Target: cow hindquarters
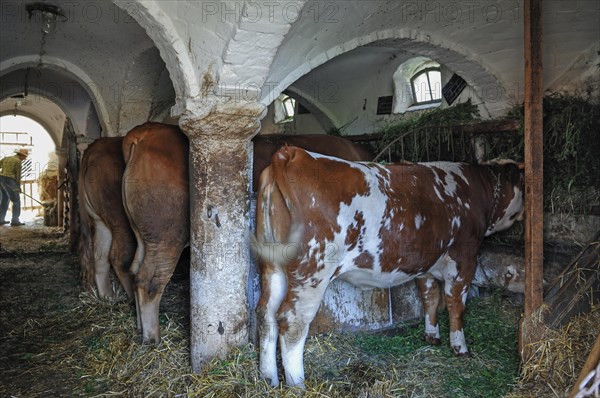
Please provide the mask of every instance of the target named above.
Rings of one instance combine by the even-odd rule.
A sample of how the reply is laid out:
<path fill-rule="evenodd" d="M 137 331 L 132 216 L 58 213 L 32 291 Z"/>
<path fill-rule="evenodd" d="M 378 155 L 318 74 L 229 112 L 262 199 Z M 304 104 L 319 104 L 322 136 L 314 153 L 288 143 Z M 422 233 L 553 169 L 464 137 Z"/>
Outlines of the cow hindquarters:
<path fill-rule="evenodd" d="M 276 314 L 287 292 L 287 278 L 284 271 L 280 267 L 269 264 L 261 264 L 261 294 L 257 308 L 257 314 L 259 325 L 260 363 L 260 369 L 261 375 L 271 386 L 276 387 L 280 384 L 277 373 L 276 354 L 277 341 L 278 337 L 278 327 Z"/>
<path fill-rule="evenodd" d="M 308 334 L 310 324 L 318 311 L 328 284 L 330 278 L 326 277 L 320 283 L 316 284 L 296 281 L 289 284 L 290 288 L 278 312 L 279 336 L 282 361 L 286 379 L 286 384 L 291 387 L 295 386 L 304 388 L 304 372 L 303 355 L 305 342 Z"/>

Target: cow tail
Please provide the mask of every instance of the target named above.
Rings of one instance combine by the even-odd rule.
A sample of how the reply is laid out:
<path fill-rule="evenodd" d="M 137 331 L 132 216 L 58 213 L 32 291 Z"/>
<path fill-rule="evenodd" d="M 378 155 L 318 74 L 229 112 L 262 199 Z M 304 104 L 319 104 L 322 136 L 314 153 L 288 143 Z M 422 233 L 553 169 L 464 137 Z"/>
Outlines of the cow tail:
<path fill-rule="evenodd" d="M 85 179 L 87 159 L 86 152 L 82 160 L 82 169 L 79 176 L 78 189 L 80 225 L 80 236 L 78 248 L 78 252 L 80 257 L 81 271 L 81 279 L 84 288 L 89 291 L 93 290 L 95 283 L 95 264 L 93 256 L 93 239 L 94 225 L 90 216 L 86 209 L 87 201 L 85 190 Z"/>
<path fill-rule="evenodd" d="M 123 152 L 123 156 L 125 164 L 128 164 L 133 154 L 134 148 L 137 142 L 137 140 L 132 137 L 132 136 L 128 134 L 123 140 L 122 147 Z"/>
<path fill-rule="evenodd" d="M 123 155 L 125 162 L 125 168 L 123 176 L 122 187 L 122 200 L 124 209 L 132 228 L 136 230 L 133 220 L 130 214 L 128 205 L 127 196 L 127 181 L 131 180 L 133 175 L 135 174 L 134 169 L 134 160 L 135 150 L 138 143 L 137 139 L 131 137 L 131 134 L 128 134 L 123 141 Z"/>
<path fill-rule="evenodd" d="M 284 209 L 285 205 L 285 198 L 282 194 L 274 177 L 273 169 L 275 165 L 273 164 L 265 169 L 261 174 L 260 181 L 259 197 L 257 203 L 257 236 L 250 234 L 250 247 L 254 255 L 258 257 L 264 262 L 283 267 L 288 263 L 297 258 L 300 252 L 300 244 L 304 230 L 303 224 L 290 222 L 286 236 L 277 236 L 273 225 L 278 221 L 273 219 L 271 213 L 272 209 L 276 214 L 281 214 L 286 213 L 290 216 L 289 209 Z"/>

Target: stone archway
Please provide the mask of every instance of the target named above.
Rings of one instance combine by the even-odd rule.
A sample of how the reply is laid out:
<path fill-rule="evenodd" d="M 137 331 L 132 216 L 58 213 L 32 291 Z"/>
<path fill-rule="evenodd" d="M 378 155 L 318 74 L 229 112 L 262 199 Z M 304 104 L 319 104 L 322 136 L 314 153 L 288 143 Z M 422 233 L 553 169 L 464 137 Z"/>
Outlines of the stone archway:
<path fill-rule="evenodd" d="M 367 35 L 355 37 L 313 55 L 284 76 L 279 84 L 269 86 L 262 92 L 261 102 L 267 104 L 271 98 L 275 98 L 297 80 L 311 71 L 335 57 L 348 52 L 361 46 L 381 46 L 396 47 L 416 55 L 420 55 L 433 59 L 442 64 L 465 79 L 470 86 L 474 88 L 475 94 L 485 98 L 484 105 L 486 113 L 492 116 L 499 114 L 507 107 L 509 96 L 505 84 L 497 79 L 483 59 L 477 58 L 461 45 L 444 38 L 435 37 L 424 31 L 405 28 L 403 29 L 387 29 L 373 32 Z"/>
<path fill-rule="evenodd" d="M 101 131 L 109 132 L 113 131 L 111 122 L 108 115 L 106 100 L 99 89 L 88 75 L 79 67 L 67 61 L 50 57 L 45 58 L 44 69 L 37 70 L 37 59 L 32 56 L 9 59 L 0 64 L 0 68 L 2 79 L 2 88 L 3 100 L 17 94 L 24 95 L 30 94 L 47 98 L 62 108 L 72 120 L 77 135 L 99 137 Z"/>
<path fill-rule="evenodd" d="M 183 39 L 179 36 L 172 20 L 160 7 L 156 1 L 141 1 L 113 0 L 114 4 L 126 12 L 143 28 L 159 50 L 161 57 L 165 63 L 171 77 L 176 96 L 176 103 L 172 110 L 172 114 L 178 115 L 183 113 L 186 107 L 185 103 L 188 98 L 196 98 L 200 93 L 201 85 L 195 72 L 199 68 L 197 59 L 193 59 Z"/>

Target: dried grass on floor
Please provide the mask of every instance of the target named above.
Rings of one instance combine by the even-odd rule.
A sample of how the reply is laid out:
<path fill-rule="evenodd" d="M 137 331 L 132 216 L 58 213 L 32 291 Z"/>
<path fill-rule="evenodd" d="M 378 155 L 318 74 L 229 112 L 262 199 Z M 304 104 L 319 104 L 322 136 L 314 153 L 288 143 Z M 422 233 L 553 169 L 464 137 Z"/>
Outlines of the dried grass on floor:
<path fill-rule="evenodd" d="M 101 300 L 88 292 L 74 297 L 75 302 L 54 318 L 37 317 L 35 326 L 27 324 L 12 332 L 21 335 L 36 335 L 34 342 L 44 338 L 49 341 L 35 369 L 29 368 L 15 373 L 24 378 L 33 370 L 35 374 L 55 374 L 59 370 L 73 375 L 69 389 L 71 396 L 96 397 L 396 397 L 497 397 L 507 394 L 518 381 L 517 364 L 512 358 L 508 363 L 503 357 L 516 355 L 516 326 L 519 310 L 499 298 L 468 304 L 465 330 L 473 355 L 467 359 L 454 357 L 446 343 L 433 348 L 422 341 L 422 321 L 415 325 L 404 325 L 401 333 L 392 337 L 366 333 L 339 333 L 312 337 L 307 342 L 305 355 L 306 377 L 306 392 L 288 388 L 271 388 L 259 377 L 257 348 L 249 344 L 233 350 L 225 360 L 213 359 L 200 374 L 193 374 L 190 366 L 187 298 L 182 292 L 187 283 L 169 284 L 165 294 L 161 319 L 162 342 L 158 347 L 140 344 L 133 305 L 121 295 L 117 300 Z M 567 390 L 577 377 L 577 370 L 558 370 L 558 360 L 567 357 L 580 366 L 586 355 L 589 348 L 581 343 L 562 341 L 567 337 L 585 336 L 585 329 L 597 330 L 599 312 L 597 307 L 593 313 L 596 317 L 579 326 L 571 325 L 557 335 L 550 334 L 539 351 L 547 355 L 525 369 L 526 379 L 508 397 L 543 397 L 562 396 L 565 387 L 542 385 L 563 378 Z M 447 335 L 447 319 L 441 319 L 443 340 Z M 503 341 L 498 341 L 506 331 L 497 329 L 505 326 L 510 335 Z M 42 393 L 14 396 L 48 396 Z"/>
<path fill-rule="evenodd" d="M 85 307 L 84 316 L 95 320 L 90 333 L 83 342 L 87 349 L 85 357 L 85 373 L 82 378 L 94 381 L 87 387 L 90 392 L 97 391 L 96 397 L 121 396 L 138 397 L 157 396 L 174 396 L 187 389 L 187 376 L 190 372 L 189 365 L 188 334 L 185 327 L 175 319 L 164 315 L 160 317 L 162 341 L 159 346 L 141 344 L 136 328 L 136 320 L 132 304 L 122 295 L 116 300 L 100 300 L 94 294 L 85 293 L 80 296 Z"/>
<path fill-rule="evenodd" d="M 83 366 L 90 396 L 101 397 L 121 396 L 126 397 L 282 397 L 463 397 L 472 396 L 456 385 L 467 380 L 469 389 L 488 372 L 495 372 L 499 366 L 497 360 L 480 349 L 469 359 L 453 357 L 448 346 L 430 347 L 421 340 L 421 324 L 407 327 L 409 336 L 384 337 L 362 333 L 357 334 L 347 333 L 316 336 L 307 341 L 305 356 L 306 376 L 306 391 L 293 388 L 271 388 L 259 376 L 257 348 L 250 344 L 234 349 L 225 360 L 213 359 L 200 374 L 193 374 L 189 365 L 188 332 L 184 323 L 185 313 L 175 314 L 171 317 L 161 316 L 162 343 L 157 347 L 141 345 L 135 329 L 135 317 L 130 304 L 123 302 L 107 302 L 88 295 L 82 295 L 86 316 L 95 321 L 92 333 L 82 341 L 87 348 Z M 516 322 L 514 307 L 507 306 L 507 316 Z M 404 338 L 414 341 L 409 349 L 404 348 Z M 480 323 L 473 313 L 472 323 Z M 485 334 L 474 338 L 484 340 Z M 509 379 L 514 380 L 516 376 L 516 371 Z M 396 345 L 396 349 L 391 348 L 387 345 Z"/>
<path fill-rule="evenodd" d="M 540 340 L 531 344 L 532 355 L 523 362 L 522 369 L 522 378 L 516 390 L 506 398 L 527 397 L 566 397 L 574 386 L 580 371 L 600 330 L 600 306 L 594 306 L 590 312 L 573 318 L 570 322 L 557 330 L 545 328 Z"/>

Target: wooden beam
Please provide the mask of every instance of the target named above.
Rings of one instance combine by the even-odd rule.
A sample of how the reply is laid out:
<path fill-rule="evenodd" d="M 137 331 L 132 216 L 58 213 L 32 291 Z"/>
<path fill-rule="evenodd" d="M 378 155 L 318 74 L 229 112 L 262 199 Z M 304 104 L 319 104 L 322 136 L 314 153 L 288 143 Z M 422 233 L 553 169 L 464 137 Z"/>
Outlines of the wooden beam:
<path fill-rule="evenodd" d="M 541 310 L 543 299 L 543 85 L 541 0 L 524 0 L 524 58 L 525 62 L 524 81 L 524 149 L 525 177 L 525 249 L 524 257 L 525 273 L 525 298 L 524 313 L 519 326 L 519 350 L 522 360 L 527 361 L 532 353 L 532 343 L 539 340 L 544 326 L 543 320 L 546 312 Z"/>
<path fill-rule="evenodd" d="M 450 125 L 438 126 L 424 126 L 422 130 L 439 128 L 447 130 L 450 129 L 454 132 L 463 132 L 466 134 L 487 134 L 511 132 L 515 133 L 519 131 L 520 123 L 518 119 L 504 119 L 502 120 L 490 120 L 474 123 Z M 384 138 L 384 135 L 379 133 L 372 133 L 366 134 L 344 136 L 344 138 L 355 142 L 367 142 L 378 141 Z"/>
<path fill-rule="evenodd" d="M 491 134 L 503 132 L 518 132 L 520 127 L 520 121 L 516 119 L 504 119 L 502 120 L 491 120 L 483 121 L 478 123 L 470 124 L 466 124 L 462 126 L 462 132 L 469 134 Z"/>
<path fill-rule="evenodd" d="M 525 50 L 524 103 L 524 150 L 525 172 L 525 210 L 526 214 L 525 229 L 525 307 L 524 314 L 525 318 L 531 317 L 536 310 L 542 305 L 543 299 L 543 76 L 542 53 L 542 25 L 541 0 L 524 0 L 524 46 Z"/>

